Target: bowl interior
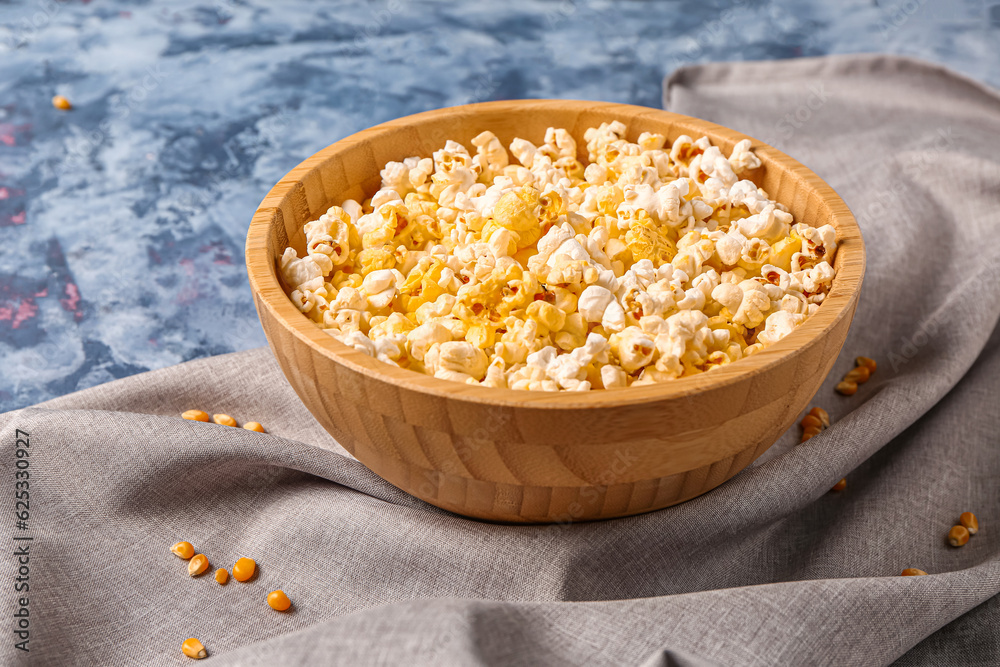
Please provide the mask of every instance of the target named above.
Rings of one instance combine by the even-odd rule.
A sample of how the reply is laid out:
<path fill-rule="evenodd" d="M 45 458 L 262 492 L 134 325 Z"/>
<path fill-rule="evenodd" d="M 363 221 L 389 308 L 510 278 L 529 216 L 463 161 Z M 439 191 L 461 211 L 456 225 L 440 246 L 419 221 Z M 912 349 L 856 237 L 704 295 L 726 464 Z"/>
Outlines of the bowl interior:
<path fill-rule="evenodd" d="M 351 369 L 415 391 L 477 402 L 554 408 L 634 404 L 675 395 L 682 396 L 735 381 L 746 374 L 762 372 L 813 339 L 820 338 L 852 313 L 864 272 L 864 248 L 859 229 L 845 202 L 820 178 L 793 159 L 759 141 L 713 123 L 650 108 L 616 104 L 554 100 L 523 100 L 485 103 L 438 110 L 398 119 L 352 135 L 316 153 L 292 170 L 267 194 L 254 216 L 247 238 L 247 263 L 251 285 L 258 298 L 258 306 L 266 309 L 307 346 Z M 372 195 L 380 186 L 379 170 L 388 162 L 412 156 L 428 157 L 450 138 L 469 147 L 471 139 L 485 129 L 494 132 L 506 147 L 516 136 L 541 144 L 547 127 L 565 127 L 577 141 L 579 159 L 587 160 L 584 130 L 615 120 L 626 123 L 628 140 L 635 141 L 643 131 L 663 133 L 670 143 L 683 134 L 696 138 L 705 135 L 727 155 L 739 140 L 749 139 L 763 166 L 743 175 L 764 188 L 771 197 L 787 206 L 796 220 L 819 226 L 831 223 L 837 230 L 836 280 L 819 311 L 782 340 L 750 357 L 713 371 L 661 384 L 590 392 L 529 392 L 464 385 L 384 364 L 331 338 L 291 304 L 278 279 L 277 260 L 288 245 L 302 254 L 305 248 L 304 224 L 319 217 L 327 208 L 349 198 L 360 200 Z"/>

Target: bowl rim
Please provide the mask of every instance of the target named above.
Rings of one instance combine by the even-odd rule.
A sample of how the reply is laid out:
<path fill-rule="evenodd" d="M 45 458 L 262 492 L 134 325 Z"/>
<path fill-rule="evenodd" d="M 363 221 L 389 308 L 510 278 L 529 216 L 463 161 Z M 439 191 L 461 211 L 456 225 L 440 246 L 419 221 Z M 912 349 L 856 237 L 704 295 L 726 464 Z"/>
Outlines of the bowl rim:
<path fill-rule="evenodd" d="M 553 99 L 493 101 L 436 109 L 390 120 L 340 139 L 303 160 L 272 187 L 254 212 L 247 234 L 245 253 L 248 278 L 258 312 L 263 308 L 289 333 L 317 353 L 364 376 L 421 394 L 495 406 L 560 409 L 630 406 L 688 397 L 750 378 L 793 358 L 809 345 L 816 343 L 853 312 L 865 273 L 865 250 L 860 228 L 845 202 L 824 180 L 796 160 L 762 141 L 712 122 L 659 109 L 618 103 Z M 438 120 L 442 115 L 508 112 L 533 113 L 570 107 L 581 113 L 627 111 L 629 128 L 648 116 L 691 130 L 690 135 L 706 135 L 715 143 L 721 138 L 734 143 L 747 138 L 764 167 L 791 171 L 817 193 L 838 230 L 837 275 L 819 310 L 780 341 L 749 356 L 715 370 L 656 384 L 604 390 L 543 392 L 486 387 L 446 380 L 384 363 L 331 337 L 293 305 L 280 283 L 273 260 L 267 254 L 269 233 L 287 197 L 294 192 L 305 176 L 344 149 L 417 123 Z"/>

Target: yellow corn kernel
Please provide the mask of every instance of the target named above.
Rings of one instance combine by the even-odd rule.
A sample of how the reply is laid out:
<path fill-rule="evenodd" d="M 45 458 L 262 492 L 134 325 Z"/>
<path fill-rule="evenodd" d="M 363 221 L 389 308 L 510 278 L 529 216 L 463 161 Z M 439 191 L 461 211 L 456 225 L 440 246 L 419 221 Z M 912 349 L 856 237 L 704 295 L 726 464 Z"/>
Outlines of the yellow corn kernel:
<path fill-rule="evenodd" d="M 842 381 L 835 386 L 835 390 L 843 395 L 850 396 L 856 393 L 858 388 L 857 383 L 848 381 Z"/>
<path fill-rule="evenodd" d="M 802 436 L 806 436 L 813 437 L 817 435 L 821 432 L 821 428 L 817 426 L 815 427 L 811 426 L 804 428 Z"/>
<path fill-rule="evenodd" d="M 237 423 L 235 419 L 228 415 L 219 413 L 221 414 L 214 414 L 213 419 L 216 424 L 224 425 L 232 427 L 236 427 Z"/>
<path fill-rule="evenodd" d="M 61 95 L 57 95 L 52 98 L 52 103 L 55 108 L 62 110 L 67 111 L 72 109 L 72 105 L 69 100 L 65 97 Z"/>
<path fill-rule="evenodd" d="M 817 432 L 823 428 L 823 424 L 819 417 L 812 414 L 808 414 L 801 420 L 800 425 L 806 430 L 815 428 Z"/>
<path fill-rule="evenodd" d="M 209 568 L 209 562 L 207 557 L 203 554 L 197 554 L 191 558 L 188 565 L 188 575 L 194 577 L 204 573 Z"/>
<path fill-rule="evenodd" d="M 246 422 L 243 426 L 244 429 L 262 433 L 266 432 L 265 431 L 262 425 L 258 422 L 250 421 L 252 422 Z"/>
<path fill-rule="evenodd" d="M 291 605 L 291 602 L 285 593 L 279 589 L 268 594 L 267 599 L 269 606 L 278 611 L 285 611 L 289 609 Z"/>
<path fill-rule="evenodd" d="M 975 535 L 979 530 L 978 518 L 971 512 L 963 512 L 960 516 L 959 524 L 966 528 L 970 535 Z"/>
<path fill-rule="evenodd" d="M 967 528 L 961 525 L 954 525 L 948 533 L 948 541 L 951 546 L 956 547 L 961 547 L 969 541 L 970 534 Z"/>
<path fill-rule="evenodd" d="M 846 488 L 847 484 L 846 478 L 843 478 L 833 486 L 831 490 L 837 492 L 842 491 Z"/>
<path fill-rule="evenodd" d="M 214 577 L 217 583 L 221 585 L 225 585 L 228 581 L 229 575 L 228 571 L 224 568 L 220 568 L 216 570 Z"/>
<path fill-rule="evenodd" d="M 194 659 L 202 659 L 207 657 L 207 651 L 201 642 L 195 638 L 187 638 L 182 645 L 182 652 L 187 656 Z"/>
<path fill-rule="evenodd" d="M 823 409 L 819 407 L 814 407 L 810 410 L 809 414 L 814 416 L 818 418 L 824 428 L 829 428 L 831 424 L 830 418 L 827 412 Z"/>
<path fill-rule="evenodd" d="M 866 382 L 870 377 L 870 371 L 868 367 L 864 366 L 857 366 L 846 374 L 843 378 L 845 382 L 852 382 L 858 384 Z"/>
<path fill-rule="evenodd" d="M 254 560 L 246 557 L 241 557 L 236 562 L 232 569 L 232 575 L 234 579 L 241 582 L 245 582 L 252 578 L 256 570 L 256 564 Z"/>
<path fill-rule="evenodd" d="M 191 559 L 194 554 L 193 545 L 189 542 L 185 541 L 181 541 L 174 544 L 171 548 L 172 553 L 185 560 Z"/>
<path fill-rule="evenodd" d="M 204 422 L 209 422 L 209 415 L 201 410 L 188 410 L 181 414 L 183 419 Z"/>
<path fill-rule="evenodd" d="M 871 374 L 875 373 L 877 366 L 876 360 L 863 356 L 856 357 L 856 366 L 863 366 L 868 368 Z"/>
<path fill-rule="evenodd" d="M 917 568 L 907 568 L 902 571 L 901 576 L 925 576 L 929 574 L 925 571 L 921 570 Z"/>

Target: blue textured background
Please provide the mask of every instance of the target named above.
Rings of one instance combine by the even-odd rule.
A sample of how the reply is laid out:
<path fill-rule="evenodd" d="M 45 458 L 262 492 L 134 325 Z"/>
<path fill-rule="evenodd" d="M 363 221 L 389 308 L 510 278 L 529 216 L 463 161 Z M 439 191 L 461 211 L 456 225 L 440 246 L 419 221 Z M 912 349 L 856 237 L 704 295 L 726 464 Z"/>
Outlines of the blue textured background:
<path fill-rule="evenodd" d="M 852 52 L 898 52 L 940 62 L 995 86 L 1000 84 L 1000 3 L 921 0 L 829 2 L 746 0 L 695 3 L 583 2 L 421 3 L 402 0 L 350 4 L 221 0 L 217 2 L 7 2 L 0 0 L 0 412 L 132 374 L 192 359 L 266 344 L 253 308 L 242 261 L 244 234 L 253 210 L 270 187 L 301 159 L 347 134 L 394 117 L 438 107 L 492 99 L 538 97 L 591 99 L 660 106 L 661 78 L 683 64 L 720 60 L 770 59 Z M 50 106 L 54 93 L 67 96 L 76 108 L 64 113 Z"/>

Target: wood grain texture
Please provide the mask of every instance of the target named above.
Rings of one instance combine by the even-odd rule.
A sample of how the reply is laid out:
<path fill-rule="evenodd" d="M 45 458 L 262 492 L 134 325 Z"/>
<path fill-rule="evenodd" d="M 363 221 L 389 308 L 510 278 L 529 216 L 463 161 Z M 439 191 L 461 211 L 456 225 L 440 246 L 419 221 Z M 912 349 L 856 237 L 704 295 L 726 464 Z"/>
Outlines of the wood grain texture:
<path fill-rule="evenodd" d="M 671 141 L 682 134 L 708 137 L 727 154 L 745 135 L 708 122 L 647 107 L 565 100 L 522 100 L 485 103 L 437 110 L 395 120 L 352 135 L 316 153 L 292 170 L 268 193 L 253 216 L 247 238 L 246 262 L 257 309 L 271 348 L 292 386 L 317 420 L 360 461 L 394 485 L 434 505 L 463 515 L 505 522 L 558 522 L 630 515 L 673 505 L 715 488 L 761 455 L 797 418 L 828 373 L 845 340 L 858 299 L 866 259 L 860 231 L 846 204 L 822 179 L 781 152 L 750 138 L 763 166 L 749 176 L 800 220 L 816 226 L 832 223 L 840 240 L 834 285 L 818 312 L 783 340 L 753 356 L 706 373 L 657 385 L 592 392 L 529 392 L 464 385 L 387 365 L 337 342 L 296 309 L 278 283 L 277 261 L 287 244 L 304 251 L 304 225 L 344 199 L 369 197 L 380 187 L 379 167 L 412 155 L 428 156 L 450 138 L 466 144 L 483 129 L 492 130 L 506 146 L 516 135 L 541 144 L 547 126 L 565 127 L 574 135 L 585 160 L 584 129 L 617 119 L 626 123 L 631 142 L 643 131 L 660 132 Z"/>

